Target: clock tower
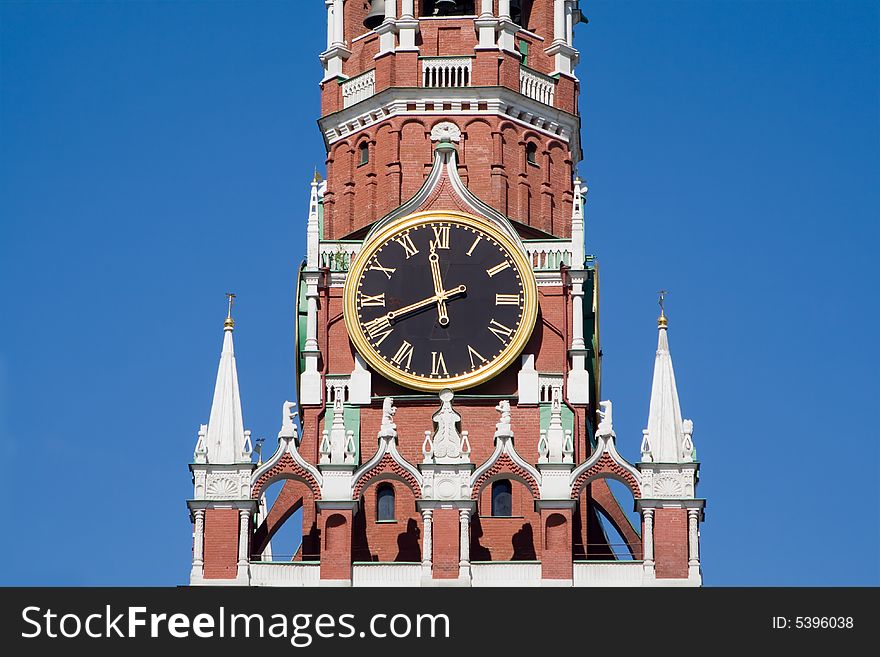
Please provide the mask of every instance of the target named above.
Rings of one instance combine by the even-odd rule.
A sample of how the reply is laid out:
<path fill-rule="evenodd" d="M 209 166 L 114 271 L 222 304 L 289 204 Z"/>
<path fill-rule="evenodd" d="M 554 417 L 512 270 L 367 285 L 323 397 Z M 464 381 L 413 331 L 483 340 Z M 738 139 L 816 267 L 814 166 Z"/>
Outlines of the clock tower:
<path fill-rule="evenodd" d="M 194 496 L 189 502 L 194 527 L 192 583 L 297 586 L 581 586 L 700 585 L 699 527 L 705 502 L 695 496 L 698 471 L 690 421 L 682 419 L 668 344 L 668 321 L 661 311 L 652 393 L 639 463 L 629 464 L 617 451 L 611 402 L 602 399 L 598 317 L 598 264 L 585 254 L 584 211 L 586 188 L 574 172 L 582 156 L 573 29 L 584 20 L 576 0 L 325 0 L 328 21 L 319 125 L 327 148 L 325 180 L 317 174 L 310 187 L 306 256 L 298 271 L 295 317 L 297 402 L 285 402 L 274 454 L 252 455 L 250 432 L 244 431 L 233 350 L 231 305 L 224 328 L 224 344 L 209 424 L 201 427 L 192 465 Z M 292 555 L 273 550 L 273 538 L 288 521 L 297 523 L 302 542 Z M 627 498 L 615 497 L 608 480 L 621 483 Z"/>

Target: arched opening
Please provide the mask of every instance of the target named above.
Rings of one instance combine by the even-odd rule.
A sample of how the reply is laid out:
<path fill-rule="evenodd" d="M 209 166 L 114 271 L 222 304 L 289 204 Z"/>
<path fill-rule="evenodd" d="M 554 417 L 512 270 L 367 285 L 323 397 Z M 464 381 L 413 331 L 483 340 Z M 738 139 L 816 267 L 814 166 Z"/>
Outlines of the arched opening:
<path fill-rule="evenodd" d="M 263 491 L 251 541 L 251 559 L 261 561 L 310 561 L 319 559 L 318 530 L 316 522 L 313 492 L 303 481 L 297 479 L 281 478 L 267 485 Z"/>
<path fill-rule="evenodd" d="M 345 527 L 347 521 L 345 517 L 340 514 L 333 514 L 327 519 L 325 527 L 324 548 L 327 552 L 341 551 L 346 548 L 345 543 L 346 534 Z"/>
<path fill-rule="evenodd" d="M 388 483 L 383 483 L 378 486 L 376 498 L 376 522 L 390 522 L 395 521 L 395 496 L 394 487 Z"/>
<path fill-rule="evenodd" d="M 576 560 L 640 560 L 642 556 L 642 548 L 639 528 L 638 514 L 632 511 L 634 504 L 632 492 L 625 484 L 609 477 L 601 477 L 584 486 L 579 497 L 579 506 L 573 530 L 574 538 L 574 554 Z"/>
<path fill-rule="evenodd" d="M 538 145 L 534 142 L 528 142 L 526 145 L 526 161 L 528 165 L 538 166 L 537 157 Z"/>
<path fill-rule="evenodd" d="M 512 488 L 510 480 L 502 479 L 492 483 L 491 502 L 491 517 L 512 517 Z"/>

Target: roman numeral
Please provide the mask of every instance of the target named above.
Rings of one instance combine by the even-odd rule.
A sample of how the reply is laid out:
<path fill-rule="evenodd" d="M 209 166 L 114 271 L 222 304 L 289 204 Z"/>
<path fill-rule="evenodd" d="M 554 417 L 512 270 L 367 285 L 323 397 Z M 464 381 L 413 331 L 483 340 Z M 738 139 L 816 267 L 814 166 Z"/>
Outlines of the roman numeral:
<path fill-rule="evenodd" d="M 496 294 L 496 305 L 519 305 L 520 299 L 520 294 Z"/>
<path fill-rule="evenodd" d="M 405 234 L 393 239 L 397 242 L 404 248 L 407 260 L 408 259 L 419 252 L 410 238 L 409 234 Z"/>
<path fill-rule="evenodd" d="M 411 363 L 413 352 L 413 346 L 405 340 L 404 340 L 399 349 L 391 359 L 394 363 L 407 369 L 411 368 Z M 404 359 L 406 360 L 405 364 L 403 363 Z"/>
<path fill-rule="evenodd" d="M 385 293 L 381 293 L 377 295 L 366 295 L 361 292 L 361 307 L 377 306 L 381 307 L 385 307 Z"/>
<path fill-rule="evenodd" d="M 374 345 L 379 346 L 393 330 L 387 317 L 383 316 L 367 322 L 362 326 L 367 333 L 369 338 L 372 340 L 378 339 Z"/>
<path fill-rule="evenodd" d="M 470 248 L 466 253 L 467 256 L 471 256 L 474 250 L 478 244 L 481 240 L 481 236 L 477 236 L 475 240 L 472 244 Z"/>
<path fill-rule="evenodd" d="M 488 329 L 498 337 L 502 342 L 506 343 L 508 338 L 513 334 L 514 330 L 509 328 L 493 319 L 492 319 L 488 327 Z"/>
<path fill-rule="evenodd" d="M 443 375 L 448 375 L 448 372 L 442 352 L 432 352 L 432 375 L 439 375 L 441 367 Z"/>
<path fill-rule="evenodd" d="M 468 344 L 468 350 L 472 368 L 476 368 L 477 366 L 475 363 L 475 358 L 480 361 L 481 365 L 487 362 L 487 360 L 477 352 Z"/>
<path fill-rule="evenodd" d="M 503 262 L 487 270 L 487 274 L 491 277 L 493 277 L 500 272 L 510 267 L 511 266 L 509 261 L 503 261 Z"/>
<path fill-rule="evenodd" d="M 386 274 L 387 278 L 391 279 L 392 275 L 396 270 L 396 268 L 389 268 L 383 267 L 377 258 L 375 264 L 371 264 L 367 271 L 377 270 L 375 271 L 381 271 Z"/>
<path fill-rule="evenodd" d="M 435 236 L 432 244 L 435 249 L 449 249 L 450 226 L 431 226 Z"/>

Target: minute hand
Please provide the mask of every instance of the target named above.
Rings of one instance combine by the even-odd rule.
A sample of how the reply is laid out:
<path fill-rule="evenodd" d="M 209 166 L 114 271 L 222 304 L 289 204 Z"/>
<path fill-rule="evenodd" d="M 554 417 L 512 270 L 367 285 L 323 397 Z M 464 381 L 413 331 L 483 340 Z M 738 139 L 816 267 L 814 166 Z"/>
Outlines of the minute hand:
<path fill-rule="evenodd" d="M 436 294 L 432 296 L 396 310 L 388 312 L 385 316 L 389 321 L 395 321 L 406 315 L 439 302 L 466 292 L 466 285 L 459 285 L 461 286 L 444 291 L 440 294 Z"/>

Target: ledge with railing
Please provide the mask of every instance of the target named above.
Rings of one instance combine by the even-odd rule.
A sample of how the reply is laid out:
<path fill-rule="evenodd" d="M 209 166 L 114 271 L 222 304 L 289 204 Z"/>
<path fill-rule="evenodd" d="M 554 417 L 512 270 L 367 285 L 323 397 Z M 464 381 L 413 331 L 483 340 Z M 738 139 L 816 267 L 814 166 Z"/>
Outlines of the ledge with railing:
<path fill-rule="evenodd" d="M 343 101 L 343 107 L 346 108 L 370 97 L 375 94 L 375 69 L 372 69 L 344 81 L 340 84 Z"/>
<path fill-rule="evenodd" d="M 530 261 L 535 271 L 558 271 L 562 263 L 571 267 L 572 253 L 571 241 L 567 240 L 523 240 Z"/>
<path fill-rule="evenodd" d="M 429 88 L 470 87 L 473 56 L 458 56 L 454 57 L 442 56 L 440 57 L 422 57 L 422 86 Z"/>
<path fill-rule="evenodd" d="M 552 77 L 525 66 L 521 64 L 520 71 L 520 93 L 532 99 L 550 106 L 554 105 L 555 92 L 556 86 L 556 79 Z"/>
<path fill-rule="evenodd" d="M 360 241 L 344 240 L 326 240 L 319 243 L 319 266 L 328 269 L 332 272 L 343 272 L 348 271 L 352 261 L 360 250 L 362 244 Z"/>

